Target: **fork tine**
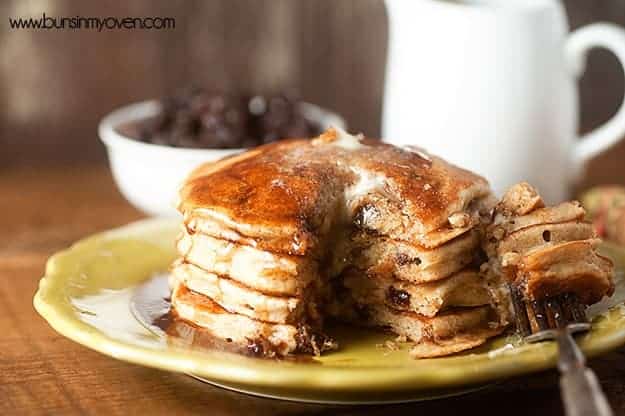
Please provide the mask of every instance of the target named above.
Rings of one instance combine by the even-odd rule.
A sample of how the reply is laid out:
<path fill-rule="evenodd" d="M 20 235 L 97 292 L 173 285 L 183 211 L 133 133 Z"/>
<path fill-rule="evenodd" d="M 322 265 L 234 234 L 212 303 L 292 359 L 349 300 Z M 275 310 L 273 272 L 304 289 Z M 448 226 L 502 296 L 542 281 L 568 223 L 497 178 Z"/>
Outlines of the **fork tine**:
<path fill-rule="evenodd" d="M 563 298 L 560 296 L 552 298 L 548 299 L 545 303 L 545 311 L 548 322 L 550 328 L 563 328 L 567 326 L 568 321 L 561 305 Z"/>
<path fill-rule="evenodd" d="M 572 316 L 572 322 L 580 323 L 584 323 L 588 322 L 586 314 L 586 306 L 579 302 L 577 295 L 573 294 L 569 294 L 568 299 L 568 306 L 570 309 Z"/>
<path fill-rule="evenodd" d="M 572 323 L 576 322 L 576 302 L 574 297 L 567 293 L 567 294 L 563 295 L 561 303 L 563 313 L 568 323 Z"/>
<path fill-rule="evenodd" d="M 546 315 L 544 301 L 542 300 L 534 300 L 529 302 L 528 315 L 533 333 L 550 329 L 548 320 Z"/>
<path fill-rule="evenodd" d="M 530 335 L 532 331 L 528 317 L 527 307 L 519 288 L 513 285 L 510 285 L 510 289 L 511 295 L 515 316 L 517 330 L 520 332 L 523 337 Z"/>

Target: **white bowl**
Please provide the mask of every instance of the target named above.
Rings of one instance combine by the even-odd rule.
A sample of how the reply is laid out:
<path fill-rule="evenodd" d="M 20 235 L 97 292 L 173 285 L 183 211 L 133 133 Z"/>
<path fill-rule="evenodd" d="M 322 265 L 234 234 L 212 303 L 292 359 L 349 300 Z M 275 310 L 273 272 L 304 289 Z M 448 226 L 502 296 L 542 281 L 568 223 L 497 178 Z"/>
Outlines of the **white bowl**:
<path fill-rule="evenodd" d="M 139 103 L 128 105 L 114 111 L 102 119 L 99 125 L 99 135 L 107 150 L 110 166 L 116 183 L 123 196 L 134 206 L 148 215 L 173 217 L 177 215 L 174 205 L 180 184 L 194 168 L 203 163 L 217 160 L 229 155 L 240 152 L 247 149 L 201 149 L 179 148 L 142 142 L 128 137 L 117 131 L 117 126 L 155 116 L 161 110 L 158 101 L 145 101 Z M 345 128 L 345 121 L 338 115 L 308 103 L 299 104 L 306 118 L 318 124 L 324 129 L 333 126 Z"/>

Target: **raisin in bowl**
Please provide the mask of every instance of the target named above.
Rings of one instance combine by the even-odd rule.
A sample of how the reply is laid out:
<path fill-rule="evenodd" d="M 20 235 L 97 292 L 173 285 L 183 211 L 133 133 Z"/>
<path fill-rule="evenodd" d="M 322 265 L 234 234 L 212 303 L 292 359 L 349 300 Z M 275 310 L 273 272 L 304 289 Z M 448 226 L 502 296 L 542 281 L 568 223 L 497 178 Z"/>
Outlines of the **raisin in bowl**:
<path fill-rule="evenodd" d="M 125 106 L 114 111 L 102 119 L 99 125 L 99 135 L 107 150 L 110 165 L 115 182 L 123 195 L 131 204 L 148 215 L 173 217 L 177 215 L 175 204 L 178 187 L 189 173 L 200 164 L 217 160 L 262 144 L 300 134 L 312 128 L 322 131 L 332 126 L 345 128 L 345 122 L 340 116 L 310 103 L 296 102 L 297 112 L 303 115 L 287 123 L 284 119 L 284 112 L 279 107 L 269 116 L 259 118 L 258 113 L 268 114 L 272 111 L 259 111 L 271 106 L 272 102 L 260 102 L 258 97 L 250 97 L 248 103 L 251 115 L 242 113 L 239 107 L 217 102 L 200 103 L 195 106 L 208 106 L 199 110 L 164 100 L 151 100 Z"/>

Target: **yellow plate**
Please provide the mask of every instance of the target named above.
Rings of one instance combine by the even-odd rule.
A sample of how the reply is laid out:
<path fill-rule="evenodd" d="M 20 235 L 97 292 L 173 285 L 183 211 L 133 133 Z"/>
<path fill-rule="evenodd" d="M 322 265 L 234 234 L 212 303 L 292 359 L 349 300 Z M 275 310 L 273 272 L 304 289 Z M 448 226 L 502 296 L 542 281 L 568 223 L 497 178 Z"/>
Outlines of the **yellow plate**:
<path fill-rule="evenodd" d="M 168 220 L 146 220 L 88 238 L 50 258 L 34 300 L 35 308 L 59 333 L 81 344 L 117 359 L 166 370 L 191 374 L 208 382 L 235 390 L 265 396 L 302 401 L 332 403 L 376 403 L 431 399 L 471 391 L 498 380 L 554 367 L 557 350 L 552 342 L 528 345 L 521 344 L 515 337 L 500 337 L 479 348 L 459 355 L 435 359 L 413 360 L 408 357 L 406 344 L 395 352 L 379 346 L 393 336 L 373 331 L 351 330 L 338 333 L 341 349 L 310 362 L 265 360 L 241 356 L 229 353 L 181 346 L 137 320 L 131 311 L 131 302 L 138 289 L 156 276 L 163 276 L 175 255 L 173 241 L 178 229 L 177 222 Z M 617 295 L 593 307 L 593 331 L 579 338 L 580 345 L 589 357 L 625 345 L 625 280 L 622 273 L 625 268 L 625 252 L 610 246 L 603 246 L 604 252 L 614 259 L 617 265 Z"/>

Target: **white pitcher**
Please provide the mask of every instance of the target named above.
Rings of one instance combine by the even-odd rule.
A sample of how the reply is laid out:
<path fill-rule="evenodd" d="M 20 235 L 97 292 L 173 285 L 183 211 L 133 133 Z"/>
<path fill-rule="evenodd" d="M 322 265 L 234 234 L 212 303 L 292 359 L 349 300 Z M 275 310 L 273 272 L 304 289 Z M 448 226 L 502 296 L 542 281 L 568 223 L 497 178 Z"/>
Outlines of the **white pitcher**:
<path fill-rule="evenodd" d="M 583 72 L 586 54 L 593 47 L 609 48 L 625 65 L 625 30 L 613 24 L 596 23 L 568 34 L 568 26 L 562 5 L 556 0 L 386 0 L 390 27 L 382 137 L 397 145 L 419 145 L 459 165 L 475 171 L 488 178 L 496 192 L 500 193 L 513 183 L 526 180 L 534 184 L 550 203 L 566 199 L 570 184 L 576 179 L 585 161 L 606 149 L 625 136 L 625 106 L 621 106 L 616 115 L 604 125 L 577 140 L 578 118 L 578 102 L 577 79 Z"/>

